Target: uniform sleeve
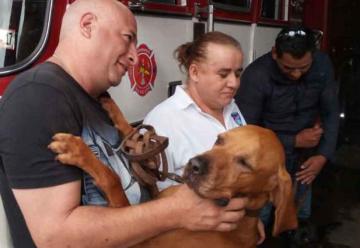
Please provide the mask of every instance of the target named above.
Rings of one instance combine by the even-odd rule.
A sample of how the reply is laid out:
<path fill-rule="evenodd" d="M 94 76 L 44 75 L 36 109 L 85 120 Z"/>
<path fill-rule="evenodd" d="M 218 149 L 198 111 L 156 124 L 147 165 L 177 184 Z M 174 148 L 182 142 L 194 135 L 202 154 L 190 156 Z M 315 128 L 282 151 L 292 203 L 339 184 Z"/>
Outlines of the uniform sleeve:
<path fill-rule="evenodd" d="M 10 95 L 4 97 L 0 112 L 0 149 L 2 162 L 9 181 L 10 187 L 15 188 L 35 188 L 52 186 L 79 179 L 81 176 L 81 171 L 73 167 L 65 166 L 54 160 L 55 156 L 47 147 L 55 133 L 61 132 L 72 133 L 78 136 L 81 130 L 78 118 L 76 118 L 73 106 L 70 105 L 68 100 L 60 91 L 48 86 L 33 83 L 18 89 Z"/>
<path fill-rule="evenodd" d="M 251 124 L 260 125 L 262 124 L 262 120 L 263 106 L 265 99 L 264 89 L 263 89 L 262 85 L 264 82 L 264 78 L 261 77 L 254 66 L 251 66 L 246 69 L 241 77 L 240 87 L 235 97 L 235 101 L 244 117 L 247 124 Z"/>
<path fill-rule="evenodd" d="M 323 91 L 321 95 L 320 104 L 320 110 L 321 120 L 324 131 L 324 133 L 319 145 L 318 152 L 319 154 L 324 155 L 327 159 L 331 159 L 334 153 L 336 146 L 339 124 L 339 107 L 337 91 L 338 93 L 338 87 L 334 77 L 333 67 L 329 57 L 326 54 L 322 63 L 322 67 L 325 71 L 326 83 Z"/>
<path fill-rule="evenodd" d="M 271 94 L 271 84 L 267 81 L 271 81 L 271 77 L 270 73 L 268 69 L 258 65 L 252 64 L 245 70 L 241 78 L 240 87 L 235 97 L 235 100 L 247 123 L 261 126 L 265 126 L 263 116 L 265 110 L 265 106 L 267 99 Z M 277 134 L 281 142 L 288 152 L 292 153 L 295 145 L 295 135 L 289 134 Z"/>

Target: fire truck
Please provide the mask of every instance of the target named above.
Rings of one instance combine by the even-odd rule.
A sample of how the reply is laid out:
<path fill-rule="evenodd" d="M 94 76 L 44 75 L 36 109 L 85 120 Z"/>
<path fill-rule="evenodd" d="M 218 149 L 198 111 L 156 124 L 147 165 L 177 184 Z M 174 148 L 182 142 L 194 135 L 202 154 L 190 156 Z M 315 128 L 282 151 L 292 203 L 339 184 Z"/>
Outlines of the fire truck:
<path fill-rule="evenodd" d="M 181 44 L 192 40 L 202 33 L 214 30 L 226 33 L 240 41 L 244 54 L 244 67 L 260 56 L 269 51 L 273 45 L 276 36 L 282 27 L 292 24 L 302 24 L 319 32 L 319 47 L 323 50 L 329 52 L 334 62 L 337 73 L 341 79 L 341 73 L 346 63 L 359 61 L 354 59 L 355 53 L 354 42 L 351 35 L 356 29 L 355 21 L 356 11 L 360 10 L 358 1 L 354 0 L 204 0 L 122 0 L 122 2 L 132 10 L 137 20 L 138 26 L 138 47 L 139 63 L 131 69 L 118 87 L 110 89 L 110 93 L 122 110 L 129 122 L 134 123 L 141 122 L 147 112 L 170 95 L 174 85 L 184 80 L 184 76 L 180 71 L 173 56 L 173 51 Z M 52 55 L 58 42 L 62 16 L 69 5 L 76 0 L 0 0 L 0 97 L 16 75 L 44 61 Z M 0 203 L 0 247 L 12 247 L 3 210 Z M 353 111 L 359 108 L 352 106 Z"/>

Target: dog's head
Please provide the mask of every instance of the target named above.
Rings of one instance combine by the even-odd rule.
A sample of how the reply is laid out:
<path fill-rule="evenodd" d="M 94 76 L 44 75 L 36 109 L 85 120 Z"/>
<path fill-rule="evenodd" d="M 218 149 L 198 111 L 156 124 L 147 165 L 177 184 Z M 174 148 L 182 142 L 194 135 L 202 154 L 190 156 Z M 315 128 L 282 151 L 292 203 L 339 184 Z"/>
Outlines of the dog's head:
<path fill-rule="evenodd" d="M 247 196 L 249 200 L 246 208 L 250 210 L 261 209 L 269 199 L 274 204 L 276 208 L 273 234 L 276 235 L 285 230 L 297 228 L 296 211 L 292 191 L 291 179 L 285 168 L 285 157 L 282 145 L 276 136 L 272 131 L 257 126 L 247 125 L 247 126 L 236 128 L 219 135 L 217 140 L 212 149 L 202 154 L 191 159 L 185 168 L 184 177 L 187 184 L 202 197 L 217 200 L 216 202 L 225 204 L 230 198 L 238 196 Z"/>

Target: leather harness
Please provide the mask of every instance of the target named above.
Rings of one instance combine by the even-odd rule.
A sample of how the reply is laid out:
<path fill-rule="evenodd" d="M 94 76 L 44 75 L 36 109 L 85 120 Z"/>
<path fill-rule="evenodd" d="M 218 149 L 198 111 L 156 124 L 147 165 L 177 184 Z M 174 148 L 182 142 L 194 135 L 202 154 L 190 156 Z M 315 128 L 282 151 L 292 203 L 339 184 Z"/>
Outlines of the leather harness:
<path fill-rule="evenodd" d="M 167 178 L 178 182 L 183 182 L 181 177 L 173 173 L 168 173 L 168 165 L 165 153 L 165 150 L 168 145 L 168 139 L 169 138 L 157 135 L 153 127 L 149 125 L 141 124 L 135 128 L 124 138 L 120 146 L 120 150 L 128 160 L 133 175 L 139 183 L 150 190 L 152 197 L 158 196 L 159 191 L 156 185 L 156 181 L 165 181 Z M 162 165 L 162 170 L 160 170 L 160 165 Z"/>

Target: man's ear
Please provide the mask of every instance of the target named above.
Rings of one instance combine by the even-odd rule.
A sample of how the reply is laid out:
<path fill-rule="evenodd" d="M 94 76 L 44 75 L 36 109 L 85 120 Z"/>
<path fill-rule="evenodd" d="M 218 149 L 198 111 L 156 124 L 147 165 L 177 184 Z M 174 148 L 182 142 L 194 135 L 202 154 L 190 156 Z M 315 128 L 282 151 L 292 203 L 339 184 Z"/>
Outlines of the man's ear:
<path fill-rule="evenodd" d="M 272 47 L 271 54 L 272 54 L 272 58 L 275 60 L 277 60 L 278 56 L 276 50 L 276 48 L 274 47 Z"/>
<path fill-rule="evenodd" d="M 84 37 L 89 38 L 91 38 L 91 34 L 95 26 L 96 21 L 97 19 L 95 15 L 92 13 L 90 12 L 83 14 L 80 20 L 80 27 L 81 33 Z"/>
<path fill-rule="evenodd" d="M 192 81 L 197 82 L 199 78 L 198 76 L 199 72 L 199 68 L 197 64 L 194 63 L 190 65 L 189 68 L 188 73 L 189 71 L 189 77 Z"/>

